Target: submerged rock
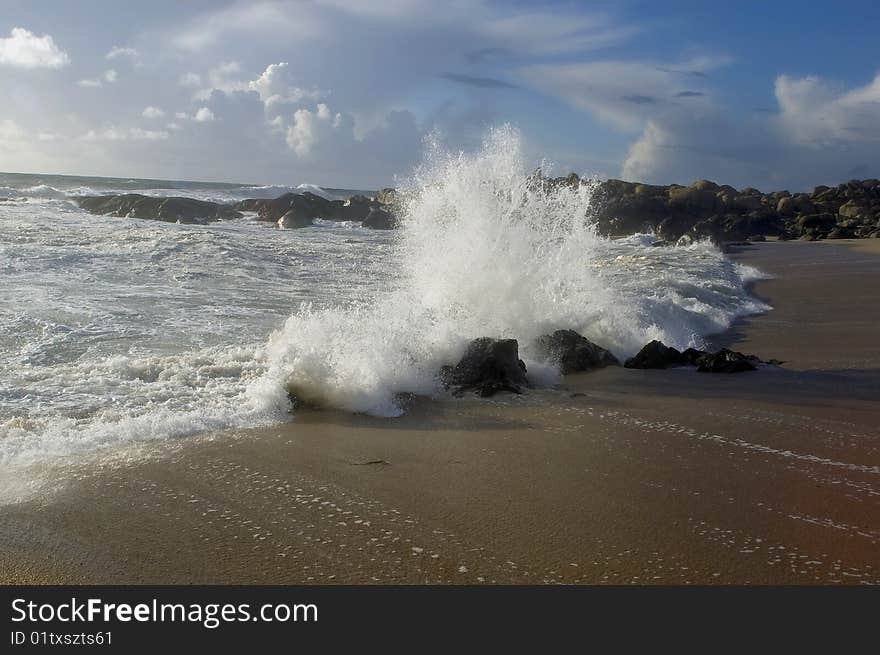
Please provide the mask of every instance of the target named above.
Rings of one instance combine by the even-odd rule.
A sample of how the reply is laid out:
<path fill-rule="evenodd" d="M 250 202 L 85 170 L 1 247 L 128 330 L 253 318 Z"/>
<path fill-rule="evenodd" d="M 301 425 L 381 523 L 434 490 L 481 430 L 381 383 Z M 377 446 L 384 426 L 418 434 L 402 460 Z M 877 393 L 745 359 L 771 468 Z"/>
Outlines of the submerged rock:
<path fill-rule="evenodd" d="M 624 368 L 639 369 L 663 369 L 675 366 L 680 366 L 689 363 L 687 358 L 679 351 L 673 347 L 669 347 L 657 340 L 653 340 L 642 348 L 636 355 L 626 360 L 624 364 Z"/>
<path fill-rule="evenodd" d="M 518 357 L 518 342 L 514 339 L 498 339 L 483 337 L 470 342 L 464 354 L 455 366 L 444 366 L 440 372 L 440 379 L 447 388 L 456 387 L 456 395 L 472 390 L 482 397 L 491 396 L 500 391 L 507 391 L 519 394 L 528 384 L 525 364 Z"/>
<path fill-rule="evenodd" d="M 230 206 L 212 202 L 182 197 L 156 197 L 137 194 L 121 194 L 119 195 L 91 196 L 79 198 L 77 201 L 80 207 L 94 214 L 136 218 L 188 224 L 205 224 L 209 222 L 242 217 L 240 213 Z"/>
<path fill-rule="evenodd" d="M 551 334 L 539 337 L 535 343 L 536 350 L 543 356 L 559 365 L 562 374 L 584 371 L 620 364 L 616 357 L 607 350 L 593 343 L 578 333 L 572 330 L 557 330 Z"/>

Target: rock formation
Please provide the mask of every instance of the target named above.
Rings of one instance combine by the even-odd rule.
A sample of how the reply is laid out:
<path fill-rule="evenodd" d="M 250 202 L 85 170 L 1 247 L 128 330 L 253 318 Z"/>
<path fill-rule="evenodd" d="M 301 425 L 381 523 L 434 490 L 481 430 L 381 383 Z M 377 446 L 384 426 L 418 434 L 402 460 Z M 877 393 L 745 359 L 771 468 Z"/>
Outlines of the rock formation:
<path fill-rule="evenodd" d="M 79 206 L 94 214 L 136 218 L 188 224 L 206 224 L 210 222 L 240 217 L 243 215 L 228 205 L 181 197 L 155 197 L 136 194 L 113 195 L 81 197 L 77 199 Z"/>
<path fill-rule="evenodd" d="M 611 365 L 619 365 L 617 358 L 607 350 L 593 343 L 578 333 L 572 330 L 557 330 L 551 334 L 539 337 L 535 342 L 535 350 L 542 356 L 559 365 L 562 374 L 591 370 Z"/>

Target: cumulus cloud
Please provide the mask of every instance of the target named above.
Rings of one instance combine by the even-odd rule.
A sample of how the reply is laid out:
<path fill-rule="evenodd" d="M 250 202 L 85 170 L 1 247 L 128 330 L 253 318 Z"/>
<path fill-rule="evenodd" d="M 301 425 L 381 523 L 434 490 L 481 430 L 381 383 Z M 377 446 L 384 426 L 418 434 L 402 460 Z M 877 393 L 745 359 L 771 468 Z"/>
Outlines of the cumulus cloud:
<path fill-rule="evenodd" d="M 165 112 L 161 108 L 153 106 L 147 106 L 142 113 L 142 117 L 150 119 L 157 119 L 161 118 L 165 116 Z"/>
<path fill-rule="evenodd" d="M 197 122 L 212 122 L 215 120 L 215 116 L 212 110 L 207 107 L 202 107 L 197 110 L 193 116 L 193 120 Z"/>
<path fill-rule="evenodd" d="M 85 88 L 98 88 L 102 86 L 102 82 L 97 79 L 81 79 L 76 82 L 77 86 Z"/>
<path fill-rule="evenodd" d="M 294 113 L 292 124 L 288 130 L 286 138 L 287 143 L 296 153 L 300 157 L 308 157 L 317 142 L 324 139 L 342 126 L 342 115 L 338 113 L 333 114 L 325 103 L 317 104 L 316 110 L 300 109 Z"/>
<path fill-rule="evenodd" d="M 108 69 L 110 70 L 105 71 L 103 75 L 103 79 L 108 83 L 115 83 L 118 79 L 118 75 L 117 71 L 113 69 Z"/>
<path fill-rule="evenodd" d="M 68 54 L 59 48 L 50 35 L 38 36 L 24 28 L 13 27 L 8 37 L 0 38 L 0 66 L 7 66 L 24 69 L 31 69 L 44 68 L 57 69 L 68 65 L 70 61 Z"/>
<path fill-rule="evenodd" d="M 276 64 L 270 64 L 259 77 L 247 83 L 247 88 L 257 92 L 267 108 L 281 104 L 289 103 L 293 104 L 309 100 L 313 101 L 320 98 L 321 92 L 316 89 L 306 89 L 296 85 L 292 77 L 289 64 L 284 61 Z"/>

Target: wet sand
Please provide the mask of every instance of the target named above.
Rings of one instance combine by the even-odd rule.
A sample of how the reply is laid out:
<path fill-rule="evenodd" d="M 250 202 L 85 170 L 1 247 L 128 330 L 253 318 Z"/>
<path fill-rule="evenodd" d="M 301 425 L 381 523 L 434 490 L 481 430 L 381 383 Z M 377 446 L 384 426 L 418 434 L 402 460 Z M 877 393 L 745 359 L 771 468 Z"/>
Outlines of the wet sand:
<path fill-rule="evenodd" d="M 732 256 L 776 276 L 756 284 L 754 292 L 775 307 L 769 314 L 740 321 L 716 342 L 762 356 L 787 360 L 786 366 L 730 376 L 699 374 L 692 370 L 633 371 L 617 368 L 566 377 L 563 388 L 489 400 L 419 401 L 400 419 L 379 419 L 336 412 L 301 411 L 290 425 L 225 433 L 144 450 L 129 461 L 74 464 L 54 477 L 74 479 L 52 493 L 0 508 L 0 582 L 185 583 L 880 583 L 880 354 L 876 346 L 880 312 L 880 242 L 856 243 L 767 243 L 741 249 Z"/>

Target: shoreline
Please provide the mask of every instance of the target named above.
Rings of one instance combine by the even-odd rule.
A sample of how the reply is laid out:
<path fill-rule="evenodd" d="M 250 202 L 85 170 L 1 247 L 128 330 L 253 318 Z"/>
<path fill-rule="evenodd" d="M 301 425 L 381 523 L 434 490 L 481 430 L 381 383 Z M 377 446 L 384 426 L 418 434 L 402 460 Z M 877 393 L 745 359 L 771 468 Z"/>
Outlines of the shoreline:
<path fill-rule="evenodd" d="M 880 290 L 880 240 L 859 241 L 857 250 L 847 243 L 761 243 L 734 251 L 731 257 L 775 276 L 755 283 L 754 292 L 774 306 L 770 313 L 738 319 L 727 332 L 708 340 L 760 357 L 786 360 L 785 367 L 729 376 L 696 373 L 690 370 L 636 371 L 614 368 L 566 377 L 561 388 L 487 400 L 418 401 L 404 418 L 383 419 L 331 411 L 301 410 L 290 424 L 211 435 L 167 448 L 147 448 L 151 457 L 78 468 L 76 479 L 55 494 L 0 508 L 0 582 L 9 583 L 769 583 L 880 583 L 880 362 L 874 335 L 880 316 L 874 300 Z"/>

